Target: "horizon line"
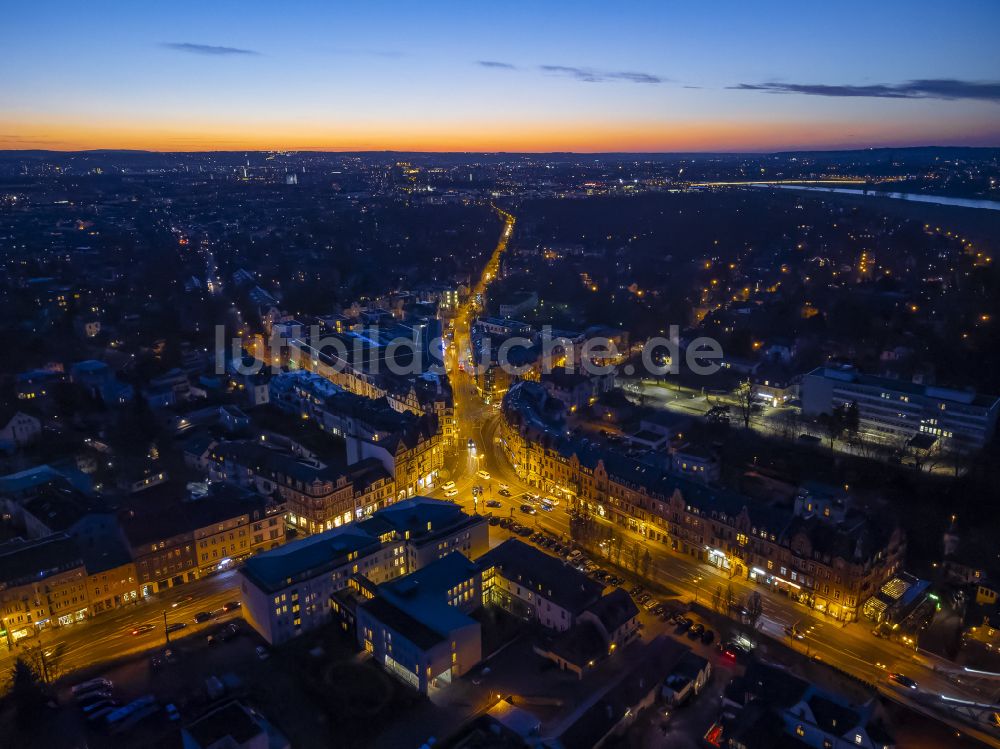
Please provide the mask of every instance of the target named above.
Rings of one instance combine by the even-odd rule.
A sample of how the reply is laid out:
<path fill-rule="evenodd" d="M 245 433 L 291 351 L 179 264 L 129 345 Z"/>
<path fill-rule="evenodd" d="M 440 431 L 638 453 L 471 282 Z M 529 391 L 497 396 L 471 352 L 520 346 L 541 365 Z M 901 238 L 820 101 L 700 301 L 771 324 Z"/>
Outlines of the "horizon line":
<path fill-rule="evenodd" d="M 659 156 L 696 154 L 701 155 L 762 155 L 786 153 L 839 153 L 869 151 L 934 149 L 999 150 L 999 142 L 995 145 L 946 145 L 933 143 L 918 145 L 881 145 L 817 148 L 796 148 L 729 150 L 708 149 L 704 150 L 662 151 L 643 150 L 599 151 L 550 150 L 542 151 L 520 150 L 454 150 L 378 149 L 298 148 L 212 149 L 192 149 L 168 150 L 137 148 L 88 148 L 84 149 L 40 148 L 0 148 L 0 154 L 27 152 L 62 154 L 126 153 L 167 155 L 180 154 L 208 154 L 212 153 L 233 154 L 241 153 L 336 154 L 417 154 L 440 155 L 530 155 L 534 156 L 559 155 L 597 156 L 606 155 L 655 155 Z"/>

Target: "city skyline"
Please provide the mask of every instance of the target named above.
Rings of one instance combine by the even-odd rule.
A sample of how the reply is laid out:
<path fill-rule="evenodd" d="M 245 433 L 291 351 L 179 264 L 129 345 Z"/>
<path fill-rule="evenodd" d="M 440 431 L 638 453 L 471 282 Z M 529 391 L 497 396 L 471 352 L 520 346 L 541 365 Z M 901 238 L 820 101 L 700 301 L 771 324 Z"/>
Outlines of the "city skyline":
<path fill-rule="evenodd" d="M 204 7 L 192 4 L 134 10 L 127 15 L 62 7 L 58 26 L 39 34 L 40 14 L 27 6 L 10 11 L 2 38 L 18 72 L 0 83 L 0 148 L 78 149 L 127 148 L 170 151 L 231 150 L 575 151 L 580 152 L 748 151 L 926 145 L 1000 146 L 1000 62 L 990 31 L 1000 19 L 1000 8 L 986 3 L 849 5 L 827 10 L 776 2 L 752 9 L 724 2 L 714 12 L 642 3 L 623 11 L 599 6 L 513 4 L 502 12 L 445 3 L 414 9 L 385 5 L 349 8 L 308 5 L 280 15 L 259 4 Z"/>

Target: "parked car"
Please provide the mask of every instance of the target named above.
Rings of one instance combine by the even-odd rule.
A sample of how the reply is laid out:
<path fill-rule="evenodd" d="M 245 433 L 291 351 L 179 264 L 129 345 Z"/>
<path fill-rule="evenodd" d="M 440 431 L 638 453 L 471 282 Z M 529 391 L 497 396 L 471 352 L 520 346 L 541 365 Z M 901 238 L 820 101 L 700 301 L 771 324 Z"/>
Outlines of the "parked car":
<path fill-rule="evenodd" d="M 84 709 L 88 706 L 100 702 L 104 702 L 110 699 L 112 695 L 111 690 L 99 690 L 99 691 L 82 694 L 76 701 L 78 706 Z"/>
<path fill-rule="evenodd" d="M 486 500 L 485 506 L 491 508 L 498 508 L 502 506 L 501 502 L 497 500 Z"/>
<path fill-rule="evenodd" d="M 690 619 L 685 617 L 679 620 L 676 625 L 678 633 L 682 633 L 686 631 L 693 626 L 694 622 Z"/>
<path fill-rule="evenodd" d="M 76 685 L 71 689 L 72 694 L 76 696 L 97 690 L 105 689 L 109 690 L 113 688 L 113 682 L 104 678 L 95 678 Z"/>
<path fill-rule="evenodd" d="M 714 641 L 715 635 L 714 631 L 710 629 L 706 629 L 701 636 L 701 640 L 703 644 L 710 645 Z"/>
<path fill-rule="evenodd" d="M 488 521 L 489 525 L 496 526 L 500 525 L 502 521 L 499 517 L 493 516 L 489 516 Z"/>
<path fill-rule="evenodd" d="M 501 496 L 508 498 L 512 496 L 510 491 L 506 488 L 502 488 L 498 490 L 498 494 Z"/>
<path fill-rule="evenodd" d="M 723 656 L 731 660 L 741 663 L 747 663 L 752 655 L 750 650 L 736 642 L 731 641 L 723 645 L 719 644 Z"/>
<path fill-rule="evenodd" d="M 699 623 L 695 623 L 688 629 L 687 634 L 687 638 L 694 640 L 699 639 L 701 635 L 705 630 L 704 624 Z"/>

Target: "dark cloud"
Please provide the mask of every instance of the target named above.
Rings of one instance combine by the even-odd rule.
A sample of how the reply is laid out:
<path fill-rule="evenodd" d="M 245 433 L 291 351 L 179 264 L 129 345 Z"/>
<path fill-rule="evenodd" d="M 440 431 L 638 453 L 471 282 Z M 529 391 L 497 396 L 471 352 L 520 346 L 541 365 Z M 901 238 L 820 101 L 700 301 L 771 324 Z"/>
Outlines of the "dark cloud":
<path fill-rule="evenodd" d="M 590 83 L 613 82 L 624 82 L 650 84 L 664 83 L 667 79 L 653 74 L 631 71 L 604 71 L 581 67 L 558 65 L 539 65 L 535 69 L 547 75 L 567 77 L 580 81 Z M 507 62 L 491 60 L 479 60 L 474 64 L 488 69 L 519 70 L 518 66 Z"/>
<path fill-rule="evenodd" d="M 845 85 L 775 83 L 752 84 L 742 83 L 728 88 L 739 90 L 760 91 L 779 94 L 798 94 L 831 97 L 853 97 L 915 99 L 971 99 L 991 101 L 1000 101 L 1000 82 L 980 82 L 951 79 L 918 79 L 899 84 Z"/>
<path fill-rule="evenodd" d="M 631 71 L 603 71 L 579 67 L 559 65 L 542 65 L 538 68 L 544 73 L 569 77 L 579 81 L 591 83 L 608 82 L 625 82 L 649 84 L 656 84 L 663 83 L 666 79 L 662 77 L 648 73 Z"/>
<path fill-rule="evenodd" d="M 512 70 L 517 69 L 515 65 L 506 62 L 487 60 L 479 60 L 476 64 L 482 67 L 494 69 L 505 69 Z"/>
<path fill-rule="evenodd" d="M 169 42 L 161 45 L 171 50 L 195 54 L 211 56 L 255 56 L 261 54 L 253 50 L 224 46 L 210 45 L 181 42 Z"/>

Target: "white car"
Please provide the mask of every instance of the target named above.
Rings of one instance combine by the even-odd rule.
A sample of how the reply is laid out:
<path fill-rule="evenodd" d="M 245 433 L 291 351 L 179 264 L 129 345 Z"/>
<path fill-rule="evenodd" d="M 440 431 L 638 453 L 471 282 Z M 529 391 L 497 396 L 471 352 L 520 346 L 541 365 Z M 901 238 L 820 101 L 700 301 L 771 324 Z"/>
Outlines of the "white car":
<path fill-rule="evenodd" d="M 480 470 L 476 473 L 478 477 L 486 481 L 491 480 L 491 475 L 488 471 L 484 470 Z"/>
<path fill-rule="evenodd" d="M 444 493 L 446 497 L 450 498 L 458 495 L 458 490 L 455 488 L 450 488 L 446 489 Z"/>
<path fill-rule="evenodd" d="M 498 487 L 499 490 L 504 491 L 509 491 L 509 486 L 505 483 L 500 483 Z"/>
<path fill-rule="evenodd" d="M 447 491 L 455 489 L 456 485 L 454 481 L 449 481 L 444 484 L 441 487 L 442 490 Z"/>

